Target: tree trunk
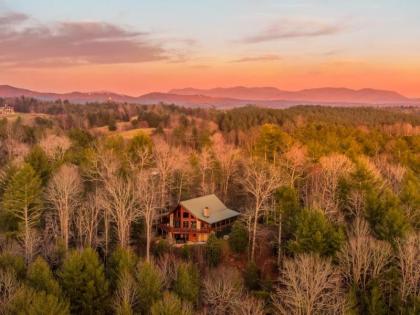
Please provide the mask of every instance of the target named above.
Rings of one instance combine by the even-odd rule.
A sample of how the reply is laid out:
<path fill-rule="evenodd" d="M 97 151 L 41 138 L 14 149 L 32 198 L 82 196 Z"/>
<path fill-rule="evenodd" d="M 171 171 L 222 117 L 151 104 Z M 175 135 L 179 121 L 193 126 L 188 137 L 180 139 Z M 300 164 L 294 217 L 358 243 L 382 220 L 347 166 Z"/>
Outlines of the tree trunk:
<path fill-rule="evenodd" d="M 161 208 L 163 208 L 165 207 L 166 197 L 166 192 L 167 180 L 166 175 L 164 175 L 162 176 L 161 185 L 161 197 L 160 204 Z"/>
<path fill-rule="evenodd" d="M 257 230 L 258 218 L 259 211 L 258 207 L 256 207 L 254 217 L 254 221 L 252 237 L 251 257 L 251 261 L 254 261 L 255 259 L 255 252 L 256 234 Z"/>
<path fill-rule="evenodd" d="M 184 175 L 182 173 L 181 175 L 178 194 L 177 204 L 179 204 L 180 203 L 182 194 L 183 182 Z"/>
<path fill-rule="evenodd" d="M 105 263 L 108 256 L 108 252 L 109 238 L 109 225 L 108 216 L 108 212 L 106 209 L 104 212 L 104 224 L 105 242 Z"/>
<path fill-rule="evenodd" d="M 280 270 L 281 260 L 281 246 L 282 238 L 281 240 L 282 228 L 282 215 L 280 212 L 279 216 L 279 220 L 278 235 L 278 248 L 277 261 L 277 265 Z"/>
<path fill-rule="evenodd" d="M 149 262 L 150 262 L 150 252 L 151 234 L 151 224 L 150 222 L 146 222 L 146 261 Z M 146 221 L 148 221 L 147 219 Z"/>
<path fill-rule="evenodd" d="M 66 196 L 65 201 L 64 223 L 64 230 L 62 231 L 64 238 L 66 252 L 68 250 L 69 242 L 69 220 L 70 216 L 68 202 L 68 196 Z"/>
<path fill-rule="evenodd" d="M 28 207 L 26 205 L 24 211 L 25 229 L 24 243 L 25 251 L 25 260 L 27 265 L 29 264 L 30 258 L 30 253 L 29 244 L 30 240 L 29 227 L 30 229 L 29 224 Z"/>
<path fill-rule="evenodd" d="M 251 239 L 252 231 L 252 218 L 253 217 L 249 216 L 247 221 L 248 237 L 248 257 L 250 260 L 250 253 L 251 245 L 252 237 Z"/>

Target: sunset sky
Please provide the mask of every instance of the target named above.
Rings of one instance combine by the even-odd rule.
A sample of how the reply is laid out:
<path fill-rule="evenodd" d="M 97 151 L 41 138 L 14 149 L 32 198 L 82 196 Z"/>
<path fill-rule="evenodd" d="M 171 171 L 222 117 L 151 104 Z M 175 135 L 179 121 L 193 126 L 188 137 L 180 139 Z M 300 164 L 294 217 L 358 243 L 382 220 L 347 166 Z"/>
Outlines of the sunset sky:
<path fill-rule="evenodd" d="M 38 90 L 59 92 L 108 90 L 133 95 L 185 87 L 207 88 L 221 86 L 272 86 L 289 90 L 328 86 L 358 88 L 365 87 L 394 90 L 411 97 L 420 97 L 420 1 L 416 0 L 151 0 L 73 0 L 69 1 L 45 0 L 0 0 L 0 83 Z"/>

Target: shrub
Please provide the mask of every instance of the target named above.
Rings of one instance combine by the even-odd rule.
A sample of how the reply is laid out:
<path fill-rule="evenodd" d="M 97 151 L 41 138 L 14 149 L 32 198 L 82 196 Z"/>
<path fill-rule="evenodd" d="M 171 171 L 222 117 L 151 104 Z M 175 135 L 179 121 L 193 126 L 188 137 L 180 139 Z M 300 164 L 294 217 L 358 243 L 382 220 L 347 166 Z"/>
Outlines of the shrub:
<path fill-rule="evenodd" d="M 220 262 L 222 257 L 222 245 L 220 240 L 213 234 L 211 234 L 208 239 L 206 245 L 206 256 L 208 264 L 212 267 L 216 267 Z"/>
<path fill-rule="evenodd" d="M 109 122 L 108 126 L 108 130 L 111 131 L 116 131 L 117 129 L 117 127 L 115 119 L 113 119 Z"/>
<path fill-rule="evenodd" d="M 249 237 L 248 232 L 245 226 L 242 222 L 238 221 L 237 221 L 232 225 L 232 230 L 229 237 L 229 245 L 232 250 L 237 253 L 243 253 L 247 250 L 248 244 L 248 239 Z"/>
<path fill-rule="evenodd" d="M 163 239 L 156 242 L 153 247 L 153 252 L 156 257 L 160 257 L 169 252 L 170 250 L 170 245 L 168 241 Z"/>
<path fill-rule="evenodd" d="M 183 247 L 182 245 L 181 251 L 181 255 L 184 260 L 188 260 L 187 261 L 191 259 L 192 253 L 191 255 L 191 250 L 190 246 L 186 245 L 184 245 Z"/>
<path fill-rule="evenodd" d="M 174 284 L 174 291 L 182 300 L 190 302 L 194 304 L 197 303 L 199 295 L 200 285 L 199 273 L 196 267 L 191 264 L 182 263 L 178 266 L 177 273 L 177 277 Z"/>
<path fill-rule="evenodd" d="M 151 315 L 193 315 L 190 305 L 184 303 L 175 295 L 168 292 L 164 292 L 163 299 L 153 304 L 151 311 Z"/>
<path fill-rule="evenodd" d="M 3 252 L 5 253 L 0 254 L 0 269 L 13 271 L 16 276 L 21 279 L 25 277 L 26 269 L 25 265 L 25 261 L 23 257 L 11 254 L 12 253 Z"/>
<path fill-rule="evenodd" d="M 247 288 L 251 290 L 258 290 L 260 287 L 260 271 L 256 264 L 254 262 L 250 262 L 247 266 L 244 273 L 244 281 Z"/>

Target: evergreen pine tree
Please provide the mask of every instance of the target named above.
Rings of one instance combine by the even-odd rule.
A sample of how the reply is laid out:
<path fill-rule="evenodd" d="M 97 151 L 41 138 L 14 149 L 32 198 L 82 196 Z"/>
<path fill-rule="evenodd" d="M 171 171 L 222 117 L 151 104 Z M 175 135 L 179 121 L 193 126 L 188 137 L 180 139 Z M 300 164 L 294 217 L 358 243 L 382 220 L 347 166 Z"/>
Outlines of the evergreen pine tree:
<path fill-rule="evenodd" d="M 190 302 L 194 304 L 197 303 L 199 295 L 200 287 L 200 282 L 199 273 L 197 269 L 194 265 L 190 264 L 183 263 L 178 266 L 177 273 L 177 277 L 175 281 L 174 288 L 175 293 L 179 296 L 182 300 Z"/>
<path fill-rule="evenodd" d="M 96 252 L 89 248 L 81 252 L 75 251 L 70 254 L 64 262 L 59 273 L 59 277 L 64 294 L 69 298 L 71 305 L 71 311 L 75 314 L 103 314 L 107 308 L 108 288 L 108 283 L 105 277 L 103 266 Z"/>
<path fill-rule="evenodd" d="M 27 285 L 37 291 L 44 291 L 48 294 L 55 295 L 59 297 L 61 294 L 61 290 L 59 285 L 57 281 L 54 277 L 52 272 L 47 262 L 41 257 L 37 257 L 35 260 L 28 268 L 26 280 L 27 281 Z"/>
<path fill-rule="evenodd" d="M 239 253 L 244 253 L 246 250 L 248 246 L 248 239 L 249 237 L 248 232 L 245 226 L 242 222 L 238 221 L 237 221 L 232 225 L 232 230 L 229 236 L 229 243 L 230 247 L 234 252 Z"/>
<path fill-rule="evenodd" d="M 162 297 L 162 293 L 163 281 L 161 275 L 156 267 L 151 263 L 145 262 L 141 262 L 137 267 L 136 277 L 137 283 L 137 289 L 139 297 L 139 304 L 142 314 L 150 314 L 150 309 L 154 302 L 158 300 Z"/>
<path fill-rule="evenodd" d="M 16 292 L 12 299 L 7 306 L 7 314 L 12 315 L 70 315 L 68 303 L 64 301 L 55 295 L 46 293 L 45 291 L 36 291 L 35 289 L 25 286 L 23 286 Z"/>
<path fill-rule="evenodd" d="M 206 245 L 206 256 L 208 264 L 212 267 L 216 267 L 220 262 L 222 258 L 222 246 L 221 241 L 217 238 L 215 234 L 211 234 L 208 239 Z"/>
<path fill-rule="evenodd" d="M 193 315 L 191 308 L 188 304 L 183 303 L 178 297 L 171 293 L 165 292 L 162 300 L 158 301 L 159 302 L 154 303 L 151 309 L 151 315 Z"/>
<path fill-rule="evenodd" d="M 30 165 L 25 164 L 12 178 L 6 189 L 3 198 L 3 208 L 14 216 L 18 224 L 18 228 L 23 240 L 26 261 L 27 263 L 31 260 L 33 253 L 35 244 L 33 232 L 33 228 L 38 225 L 41 214 L 42 205 L 41 198 L 41 180 Z"/>

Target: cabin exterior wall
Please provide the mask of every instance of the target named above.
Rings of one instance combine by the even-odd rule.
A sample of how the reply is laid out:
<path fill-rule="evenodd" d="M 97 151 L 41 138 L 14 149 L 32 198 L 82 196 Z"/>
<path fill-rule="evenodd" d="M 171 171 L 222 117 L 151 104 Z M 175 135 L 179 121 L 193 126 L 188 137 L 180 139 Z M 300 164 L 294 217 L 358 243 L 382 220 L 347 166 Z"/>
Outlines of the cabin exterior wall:
<path fill-rule="evenodd" d="M 210 233 L 214 231 L 211 226 L 207 223 L 200 220 L 195 217 L 188 211 L 181 206 L 178 206 L 173 212 L 169 214 L 169 222 L 161 227 L 165 230 L 169 239 L 177 241 L 194 242 L 206 242 Z"/>

